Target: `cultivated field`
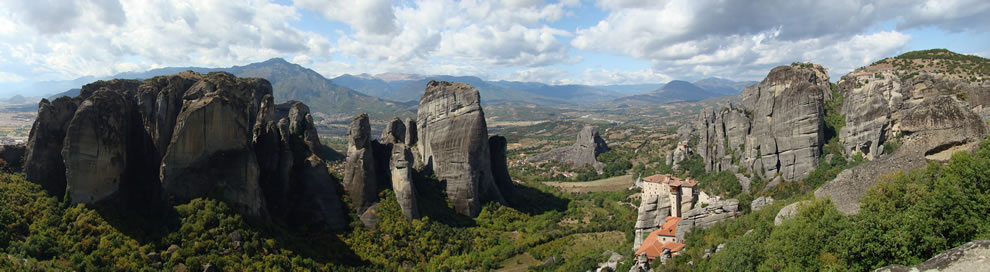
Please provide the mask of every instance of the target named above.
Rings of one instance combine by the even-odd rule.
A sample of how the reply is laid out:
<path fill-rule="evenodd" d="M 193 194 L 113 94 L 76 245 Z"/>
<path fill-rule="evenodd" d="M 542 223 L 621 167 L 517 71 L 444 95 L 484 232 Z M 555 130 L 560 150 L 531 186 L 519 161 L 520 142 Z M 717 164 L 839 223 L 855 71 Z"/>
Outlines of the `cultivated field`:
<path fill-rule="evenodd" d="M 564 192 L 575 193 L 600 192 L 611 192 L 624 190 L 632 186 L 635 182 L 635 178 L 631 175 L 626 175 L 587 182 L 544 182 L 544 184 L 557 188 Z"/>

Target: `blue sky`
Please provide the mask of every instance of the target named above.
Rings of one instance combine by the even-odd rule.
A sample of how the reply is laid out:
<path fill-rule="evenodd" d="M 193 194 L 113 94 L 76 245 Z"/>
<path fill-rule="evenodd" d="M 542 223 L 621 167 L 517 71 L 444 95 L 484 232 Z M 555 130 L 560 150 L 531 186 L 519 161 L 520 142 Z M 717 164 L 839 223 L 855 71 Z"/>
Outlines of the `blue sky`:
<path fill-rule="evenodd" d="M 697 0 L 584 0 L 544 1 L 539 0 L 465 1 L 433 0 L 418 1 L 266 0 L 231 1 L 211 0 L 13 0 L 0 2 L 0 87 L 50 80 L 64 80 L 87 76 L 102 76 L 169 66 L 228 67 L 280 57 L 315 70 L 330 78 L 343 74 L 401 73 L 471 75 L 491 80 L 535 81 L 553 84 L 621 84 L 650 83 L 718 77 L 739 80 L 759 80 L 774 66 L 809 60 L 827 66 L 833 78 L 881 58 L 917 49 L 946 48 L 961 53 L 990 57 L 990 2 L 983 0 L 875 0 L 800 1 L 786 0 L 739 1 Z"/>

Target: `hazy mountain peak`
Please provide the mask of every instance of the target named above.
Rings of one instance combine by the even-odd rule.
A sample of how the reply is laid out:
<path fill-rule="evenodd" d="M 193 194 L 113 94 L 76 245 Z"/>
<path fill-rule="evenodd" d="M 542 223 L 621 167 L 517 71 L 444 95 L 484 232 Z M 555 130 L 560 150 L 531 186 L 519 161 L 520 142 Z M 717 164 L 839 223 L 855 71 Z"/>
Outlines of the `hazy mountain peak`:
<path fill-rule="evenodd" d="M 376 75 L 373 77 L 389 82 L 393 81 L 410 80 L 420 80 L 425 78 L 425 76 L 416 74 L 412 74 L 398 73 L 390 72 L 388 73 L 384 73 Z"/>

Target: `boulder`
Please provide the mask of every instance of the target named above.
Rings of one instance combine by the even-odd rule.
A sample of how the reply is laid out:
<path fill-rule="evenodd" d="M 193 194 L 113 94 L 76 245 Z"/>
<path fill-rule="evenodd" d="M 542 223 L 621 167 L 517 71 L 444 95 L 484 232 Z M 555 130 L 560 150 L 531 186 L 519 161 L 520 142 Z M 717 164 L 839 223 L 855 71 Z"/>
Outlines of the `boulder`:
<path fill-rule="evenodd" d="M 249 215 L 260 216 L 264 214 L 264 205 L 258 180 L 260 172 L 256 155 L 252 149 L 252 131 L 262 97 L 271 94 L 271 84 L 262 79 L 239 79 L 227 73 L 210 73 L 186 92 L 182 109 L 177 118 L 173 136 L 162 160 L 160 173 L 164 190 L 171 198 L 181 201 L 215 194 L 219 199 L 224 200 L 237 210 Z"/>
<path fill-rule="evenodd" d="M 801 205 L 807 205 L 811 201 L 797 201 L 799 202 L 792 203 L 780 209 L 775 217 L 774 221 L 774 225 L 777 226 L 781 225 L 785 221 L 795 217 L 799 214 L 799 209 Z"/>
<path fill-rule="evenodd" d="M 604 165 L 596 159 L 599 154 L 610 150 L 604 140 L 600 137 L 599 133 L 590 126 L 586 126 L 578 134 L 576 141 L 573 145 L 552 150 L 551 151 L 533 156 L 529 160 L 533 162 L 556 161 L 570 164 L 576 168 L 587 166 L 592 166 L 596 171 L 601 172 Z"/>
<path fill-rule="evenodd" d="M 371 143 L 371 134 L 369 118 L 366 114 L 362 114 L 354 118 L 348 129 L 348 143 L 347 158 L 345 164 L 343 185 L 349 196 L 353 207 L 358 214 L 362 214 L 374 204 L 378 201 L 377 194 L 377 176 L 379 172 L 376 168 L 374 154 Z"/>
<path fill-rule="evenodd" d="M 391 184 L 403 214 L 408 219 L 416 219 L 420 217 L 419 211 L 417 203 L 415 187 L 413 183 L 412 172 L 413 159 L 412 154 L 408 148 L 403 144 L 395 144 L 393 147 L 390 165 L 391 165 Z"/>
<path fill-rule="evenodd" d="M 876 272 L 897 272 L 920 271 L 968 272 L 969 271 L 987 271 L 990 266 L 990 240 L 976 240 L 948 250 L 931 258 L 924 262 L 914 267 L 909 267 L 901 265 L 890 265 L 874 270 Z"/>
<path fill-rule="evenodd" d="M 774 199 L 772 197 L 768 196 L 762 196 L 764 197 L 759 197 L 755 199 L 751 202 L 751 210 L 755 212 L 761 209 L 766 206 L 770 205 L 774 203 Z"/>
<path fill-rule="evenodd" d="M 68 126 L 80 102 L 71 98 L 62 96 L 50 102 L 46 99 L 42 99 L 39 103 L 38 114 L 29 134 L 29 140 L 26 146 L 26 154 L 24 160 L 24 170 L 26 180 L 38 183 L 53 196 L 61 197 L 65 194 L 66 184 L 65 167 L 62 156 L 63 143 Z"/>
<path fill-rule="evenodd" d="M 419 103 L 417 126 L 417 145 L 422 165 L 428 166 L 446 189 L 447 195 L 457 213 L 475 217 L 480 211 L 483 204 L 488 201 L 503 201 L 501 194 L 495 184 L 492 172 L 487 127 L 480 101 L 478 90 L 467 84 L 432 81 L 427 84 L 427 88 Z"/>

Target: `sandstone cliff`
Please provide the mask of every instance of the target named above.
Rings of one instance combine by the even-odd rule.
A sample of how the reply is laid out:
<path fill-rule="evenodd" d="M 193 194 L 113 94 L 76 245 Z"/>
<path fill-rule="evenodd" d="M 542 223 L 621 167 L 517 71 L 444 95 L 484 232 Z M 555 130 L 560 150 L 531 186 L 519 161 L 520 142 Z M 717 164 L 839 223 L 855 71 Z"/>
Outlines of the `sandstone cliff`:
<path fill-rule="evenodd" d="M 978 142 L 988 134 L 983 120 L 964 103 L 951 96 L 939 96 L 934 98 L 925 100 L 919 105 L 903 112 L 899 127 L 903 137 L 901 147 L 894 152 L 850 169 L 843 170 L 836 178 L 815 191 L 816 198 L 830 198 L 839 211 L 848 214 L 858 213 L 860 200 L 867 190 L 875 184 L 878 177 L 895 171 L 922 168 L 930 161 L 947 161 L 954 151 L 971 151 L 978 148 Z"/>
<path fill-rule="evenodd" d="M 683 127 L 677 131 L 683 139 L 687 135 L 698 137 L 699 141 L 692 151 L 702 156 L 707 171 L 739 171 L 740 166 L 767 179 L 779 176 L 786 180 L 804 179 L 817 165 L 821 147 L 824 142 L 824 104 L 830 97 L 828 75 L 820 65 L 800 64 L 773 68 L 763 81 L 746 89 L 742 95 L 743 102 L 740 108 L 732 105 L 719 110 L 707 109 L 702 112 L 693 127 Z M 669 162 L 679 161 L 671 154 Z M 685 156 L 682 150 L 678 157 Z"/>
<path fill-rule="evenodd" d="M 419 159 L 425 167 L 429 168 L 445 186 L 448 198 L 453 203 L 456 213 L 472 216 L 476 216 L 486 201 L 504 201 L 495 183 L 492 170 L 487 128 L 480 102 L 480 96 L 477 90 L 468 84 L 431 81 L 419 103 L 417 126 L 417 141 Z"/>
<path fill-rule="evenodd" d="M 587 166 L 591 166 L 597 171 L 601 171 L 604 165 L 596 159 L 599 154 L 609 151 L 608 147 L 604 140 L 600 137 L 599 133 L 591 127 L 584 127 L 579 133 L 574 144 L 570 146 L 558 148 L 545 153 L 536 155 L 529 159 L 531 162 L 556 161 L 570 164 L 577 168 Z"/>
<path fill-rule="evenodd" d="M 226 73 L 201 74 L 185 72 L 180 74 L 152 78 L 144 81 L 128 80 L 101 81 L 84 86 L 76 98 L 63 97 L 51 102 L 44 100 L 39 104 L 39 117 L 33 126 L 25 158 L 25 171 L 29 180 L 42 184 L 51 193 L 60 196 L 66 192 L 73 203 L 113 202 L 125 205 L 153 205 L 160 202 L 182 202 L 199 197 L 215 197 L 227 202 L 238 211 L 255 217 L 283 219 L 293 224 L 305 224 L 310 229 L 328 228 L 341 229 L 347 225 L 336 189 L 336 183 L 324 162 L 316 156 L 322 150 L 308 106 L 292 101 L 274 106 L 271 86 L 266 80 L 238 78 Z"/>

